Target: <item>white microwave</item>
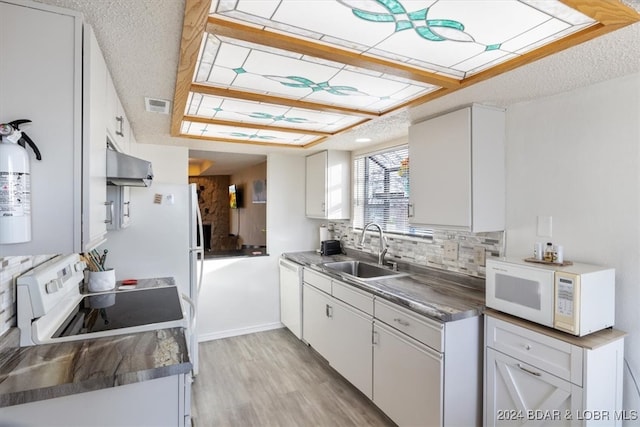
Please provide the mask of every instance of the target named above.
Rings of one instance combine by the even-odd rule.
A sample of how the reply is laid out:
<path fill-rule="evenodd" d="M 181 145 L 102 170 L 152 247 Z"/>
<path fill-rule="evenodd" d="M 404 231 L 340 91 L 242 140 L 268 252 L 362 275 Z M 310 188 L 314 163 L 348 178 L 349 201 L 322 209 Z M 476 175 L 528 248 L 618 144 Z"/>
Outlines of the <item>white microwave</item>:
<path fill-rule="evenodd" d="M 491 308 L 577 336 L 583 336 L 614 325 L 615 311 L 615 269 L 579 263 L 565 266 L 548 265 L 532 263 L 517 259 L 499 258 L 486 260 L 486 305 Z"/>

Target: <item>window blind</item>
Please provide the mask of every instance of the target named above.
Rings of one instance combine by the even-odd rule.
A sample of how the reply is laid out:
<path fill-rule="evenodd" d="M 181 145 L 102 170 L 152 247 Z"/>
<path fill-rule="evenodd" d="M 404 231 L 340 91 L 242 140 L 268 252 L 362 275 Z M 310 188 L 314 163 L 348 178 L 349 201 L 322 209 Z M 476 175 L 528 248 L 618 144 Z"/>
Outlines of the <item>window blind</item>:
<path fill-rule="evenodd" d="M 408 146 L 405 145 L 388 150 L 364 155 L 354 159 L 354 192 L 353 227 L 361 229 L 370 222 L 378 223 L 386 233 L 414 235 L 429 235 L 430 231 L 417 229 L 409 224 L 408 220 L 409 188 L 409 167 Z"/>

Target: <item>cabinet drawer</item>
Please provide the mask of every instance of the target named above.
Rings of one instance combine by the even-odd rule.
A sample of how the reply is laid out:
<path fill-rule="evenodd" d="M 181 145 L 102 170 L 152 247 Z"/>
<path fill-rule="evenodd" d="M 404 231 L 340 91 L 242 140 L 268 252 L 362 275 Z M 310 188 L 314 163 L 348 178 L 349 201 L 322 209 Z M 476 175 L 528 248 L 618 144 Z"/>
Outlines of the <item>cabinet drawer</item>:
<path fill-rule="evenodd" d="M 352 286 L 339 282 L 333 281 L 332 286 L 332 295 L 336 298 L 370 315 L 373 315 L 373 295 L 361 290 L 357 289 Z"/>
<path fill-rule="evenodd" d="M 499 351 L 575 384 L 582 387 L 582 369 L 583 349 L 579 347 L 560 340 L 490 316 L 486 316 L 486 345 Z"/>
<path fill-rule="evenodd" d="M 305 267 L 303 273 L 303 278 L 304 282 L 317 288 L 331 295 L 331 278 L 316 272 Z"/>
<path fill-rule="evenodd" d="M 400 331 L 442 353 L 444 347 L 443 340 L 443 324 L 441 323 L 416 314 L 404 308 L 392 303 L 375 298 L 375 304 L 374 317 Z"/>

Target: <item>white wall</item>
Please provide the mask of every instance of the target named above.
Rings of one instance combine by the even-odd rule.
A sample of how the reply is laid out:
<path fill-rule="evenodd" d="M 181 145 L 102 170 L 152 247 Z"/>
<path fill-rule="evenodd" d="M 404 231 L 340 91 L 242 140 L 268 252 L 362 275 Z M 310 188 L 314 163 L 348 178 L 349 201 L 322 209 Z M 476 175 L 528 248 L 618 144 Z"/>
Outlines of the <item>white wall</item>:
<path fill-rule="evenodd" d="M 199 340 L 203 341 L 280 327 L 279 302 L 279 282 L 278 261 L 280 253 L 316 249 L 313 245 L 317 243 L 317 222 L 306 219 L 304 212 L 305 190 L 305 157 L 277 154 L 270 154 L 267 160 L 267 248 L 269 256 L 259 257 L 210 259 L 205 261 L 203 284 L 199 298 L 198 332 Z"/>
<path fill-rule="evenodd" d="M 174 276 L 178 284 L 184 287 L 182 291 L 188 293 L 186 286 L 189 280 L 188 247 L 188 223 L 184 222 L 175 225 L 168 234 L 164 232 L 165 224 L 188 218 L 187 170 L 188 164 L 188 147 L 174 147 L 146 144 L 133 144 L 130 151 L 132 155 L 150 161 L 153 167 L 154 179 L 150 187 L 130 187 L 130 195 L 132 224 L 126 229 L 107 232 L 107 241 L 98 248 L 100 252 L 104 249 L 108 249 L 107 266 L 116 268 L 116 280 L 132 278 L 140 278 Z M 175 205 L 153 205 L 154 195 L 159 192 L 172 192 L 175 197 Z M 174 242 L 182 232 L 185 240 L 181 244 L 167 247 L 165 237 L 169 236 Z"/>
<path fill-rule="evenodd" d="M 564 246 L 565 259 L 611 266 L 616 269 L 616 327 L 629 333 L 625 343 L 626 358 L 636 378 L 640 380 L 640 225 L 640 73 L 548 98 L 512 106 L 507 111 L 507 256 L 530 256 L 535 241 L 550 241 Z M 625 409 L 640 409 L 640 399 L 633 385 L 629 372 L 625 366 Z M 536 237 L 536 215 L 552 215 L 552 239 Z"/>
<path fill-rule="evenodd" d="M 130 154 L 151 162 L 154 174 L 154 182 L 169 184 L 188 184 L 188 161 L 189 151 L 187 147 L 146 144 L 140 144 L 136 143 L 131 145 Z"/>

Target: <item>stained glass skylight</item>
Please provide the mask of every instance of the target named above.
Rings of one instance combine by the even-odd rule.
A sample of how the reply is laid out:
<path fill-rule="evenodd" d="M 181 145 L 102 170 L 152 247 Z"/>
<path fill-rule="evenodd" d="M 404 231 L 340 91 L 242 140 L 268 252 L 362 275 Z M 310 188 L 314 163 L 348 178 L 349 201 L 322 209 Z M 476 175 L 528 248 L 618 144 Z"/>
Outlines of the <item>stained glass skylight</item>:
<path fill-rule="evenodd" d="M 181 133 L 185 135 L 196 136 L 205 139 L 213 139 L 230 142 L 248 142 L 256 144 L 270 144 L 275 143 L 287 145 L 304 145 L 314 141 L 317 137 L 300 133 L 293 133 L 285 132 L 269 129 L 264 129 L 244 128 L 240 126 L 233 126 L 183 121 Z"/>
<path fill-rule="evenodd" d="M 426 83 L 414 82 L 398 77 L 287 51 L 215 36 L 209 34 L 205 41 L 194 82 L 266 95 L 274 95 L 296 100 L 362 110 L 379 114 L 439 88 Z"/>
<path fill-rule="evenodd" d="M 593 25 L 596 21 L 556 0 L 345 0 L 333 1 L 319 0 L 311 1 L 289 0 L 269 1 L 240 0 L 213 2 L 210 13 L 251 23 L 297 36 L 321 41 L 358 52 L 401 62 L 460 79 L 468 77 L 489 67 Z"/>
<path fill-rule="evenodd" d="M 226 142 L 304 147 L 311 147 L 333 136 L 395 111 L 424 103 L 640 20 L 640 14 L 616 0 L 310 0 L 185 0 L 185 16 L 171 130 L 172 135 Z"/>
<path fill-rule="evenodd" d="M 239 99 L 221 97 L 197 93 L 191 93 L 187 105 L 187 115 L 206 119 L 247 123 L 269 127 L 278 127 L 325 133 L 329 135 L 347 127 L 355 125 L 363 121 L 363 118 L 359 117 L 326 112 L 322 112 L 261 102 L 252 102 Z"/>

